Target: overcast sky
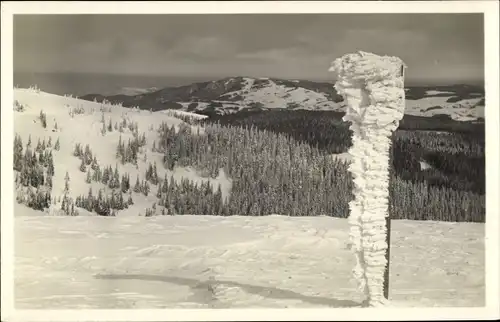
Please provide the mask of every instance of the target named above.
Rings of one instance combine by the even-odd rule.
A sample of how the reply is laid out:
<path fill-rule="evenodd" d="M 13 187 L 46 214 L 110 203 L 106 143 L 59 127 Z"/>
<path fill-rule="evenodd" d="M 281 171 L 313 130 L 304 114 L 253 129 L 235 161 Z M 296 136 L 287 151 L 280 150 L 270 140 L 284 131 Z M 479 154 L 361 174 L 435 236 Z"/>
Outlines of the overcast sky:
<path fill-rule="evenodd" d="M 196 77 L 253 76 L 311 79 L 315 80 L 333 78 L 327 71 L 331 61 L 344 54 L 359 50 L 398 56 L 408 65 L 407 80 L 411 82 L 472 81 L 482 81 L 484 76 L 484 42 L 482 14 L 367 14 L 283 15 L 260 15 L 50 15 L 14 16 L 14 71 L 61 71 Z"/>

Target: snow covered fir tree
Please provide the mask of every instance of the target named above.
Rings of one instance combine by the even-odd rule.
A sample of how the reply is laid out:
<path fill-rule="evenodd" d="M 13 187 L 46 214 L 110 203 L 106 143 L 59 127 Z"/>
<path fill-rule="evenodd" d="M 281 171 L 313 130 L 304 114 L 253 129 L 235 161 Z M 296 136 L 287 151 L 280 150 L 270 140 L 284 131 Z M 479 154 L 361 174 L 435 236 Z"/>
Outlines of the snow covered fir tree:
<path fill-rule="evenodd" d="M 15 140 L 15 170 L 23 186 L 53 194 L 51 187 L 44 184 L 46 180 L 52 185 L 54 172 L 53 155 L 76 162 L 75 167 L 64 170 L 79 178 L 79 194 L 73 195 L 73 199 L 88 192 L 87 184 L 111 198 L 117 190 L 123 194 L 157 195 L 159 204 L 169 190 L 172 209 L 166 213 L 183 214 L 207 214 L 201 209 L 222 209 L 216 214 L 259 216 L 285 213 L 292 216 L 312 216 L 323 215 L 347 218 L 352 185 L 346 161 L 332 157 L 330 146 L 336 146 L 335 141 L 329 143 L 327 147 L 312 146 L 305 141 L 296 139 L 256 120 L 257 126 L 232 126 L 227 124 L 227 119 L 194 127 L 183 122 L 176 125 L 161 121 L 153 131 L 147 131 L 150 142 L 146 141 L 146 132 L 139 133 L 137 123 L 129 127 L 126 118 L 119 122 L 126 125 L 109 140 L 113 153 L 106 157 L 108 164 L 104 164 L 93 150 L 92 143 L 75 142 L 71 151 L 58 151 L 62 138 L 55 132 L 52 140 L 56 143 L 48 147 L 45 136 L 27 138 L 38 141 L 36 147 L 30 140 L 24 147 L 18 134 Z M 397 219 L 417 219 L 480 222 L 484 220 L 484 170 L 481 178 L 479 154 L 484 159 L 484 150 L 477 146 L 482 142 L 472 137 L 464 141 L 460 135 L 447 142 L 448 148 L 444 148 L 442 138 L 433 134 L 403 133 L 396 139 L 392 151 L 402 157 L 392 157 L 390 194 L 391 217 Z M 172 178 L 176 168 L 189 168 L 197 170 L 202 181 Z M 220 176 L 231 182 L 231 192 L 223 195 L 221 186 L 205 185 L 201 182 L 216 181 Z M 426 171 L 419 171 L 419 156 L 449 172 L 443 172 L 434 167 Z M 472 171 L 467 179 L 454 173 L 465 166 Z M 410 142 L 429 145 L 433 150 L 414 150 Z M 198 197 L 202 190 L 214 201 L 208 202 Z M 335 149 L 346 152 L 347 146 L 343 143 Z M 25 179 L 28 172 L 37 178 L 32 181 Z M 437 154 L 433 145 L 446 152 Z M 54 198 L 63 198 L 63 193 L 57 193 Z M 454 152 L 460 146 L 462 152 Z M 299 118 L 301 123 L 307 115 Z"/>

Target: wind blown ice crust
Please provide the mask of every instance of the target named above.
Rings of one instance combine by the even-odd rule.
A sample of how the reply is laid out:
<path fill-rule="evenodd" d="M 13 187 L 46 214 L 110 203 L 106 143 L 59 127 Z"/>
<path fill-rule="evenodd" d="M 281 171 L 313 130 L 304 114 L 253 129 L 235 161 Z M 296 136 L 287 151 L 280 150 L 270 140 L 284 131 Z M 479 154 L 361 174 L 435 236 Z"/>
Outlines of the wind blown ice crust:
<path fill-rule="evenodd" d="M 387 262 L 385 257 L 388 246 L 386 242 L 386 218 L 388 214 L 389 182 L 389 155 L 392 133 L 398 126 L 404 115 L 404 63 L 397 57 L 380 56 L 364 52 L 353 53 L 334 60 L 329 70 L 338 74 L 335 88 L 347 103 L 346 113 L 343 119 L 351 123 L 350 127 L 353 133 L 352 140 L 353 144 L 349 152 L 353 160 L 349 167 L 354 183 L 354 199 L 350 203 L 350 215 L 348 219 L 350 226 L 350 245 L 355 254 L 357 263 L 353 271 L 354 276 L 358 283 L 360 290 L 366 294 L 369 306 L 383 305 L 385 301 L 383 294 L 384 273 Z"/>
<path fill-rule="evenodd" d="M 395 121 L 399 122 L 404 117 L 404 84 L 402 70 L 406 67 L 400 58 L 394 57 L 377 55 L 360 51 L 359 53 L 349 54 L 335 60 L 332 64 L 329 70 L 337 74 L 337 81 L 334 87 L 339 94 L 343 96 L 347 103 L 346 114 L 344 118 L 345 121 L 352 121 L 365 125 L 372 124 L 378 126 L 385 126 Z M 398 123 L 395 123 L 393 129 L 397 128 Z"/>

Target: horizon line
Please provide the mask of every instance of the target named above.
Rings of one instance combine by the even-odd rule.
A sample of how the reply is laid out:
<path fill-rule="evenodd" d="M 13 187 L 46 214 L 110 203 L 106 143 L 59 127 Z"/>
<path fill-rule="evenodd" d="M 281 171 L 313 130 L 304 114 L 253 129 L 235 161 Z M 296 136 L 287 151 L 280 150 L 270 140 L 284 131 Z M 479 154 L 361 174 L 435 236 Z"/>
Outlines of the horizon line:
<path fill-rule="evenodd" d="M 197 79 L 216 80 L 221 80 L 227 78 L 245 77 L 250 78 L 264 78 L 290 80 L 309 81 L 315 82 L 334 83 L 335 81 L 334 77 L 330 78 L 314 77 L 307 78 L 301 77 L 287 77 L 263 75 L 259 76 L 237 75 L 215 75 L 179 75 L 157 74 L 127 73 L 105 72 L 70 71 L 29 71 L 25 70 L 15 71 L 14 69 L 13 74 L 63 74 L 86 75 L 96 75 L 122 77 L 139 77 L 162 78 Z M 484 86 L 484 79 L 474 79 L 472 78 L 467 80 L 445 79 L 405 79 L 405 85 L 434 86 L 471 85 L 474 86 Z"/>

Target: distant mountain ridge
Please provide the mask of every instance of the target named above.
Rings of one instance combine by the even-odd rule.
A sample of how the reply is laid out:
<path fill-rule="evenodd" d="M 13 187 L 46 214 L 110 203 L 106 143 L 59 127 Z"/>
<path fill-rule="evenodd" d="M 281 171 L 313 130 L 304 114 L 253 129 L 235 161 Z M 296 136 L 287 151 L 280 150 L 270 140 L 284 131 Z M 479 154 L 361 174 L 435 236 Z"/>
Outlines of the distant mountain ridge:
<path fill-rule="evenodd" d="M 325 110 L 344 111 L 345 105 L 342 97 L 334 90 L 333 83 L 302 80 L 288 80 L 273 78 L 257 78 L 238 76 L 240 77 L 229 77 L 212 81 L 198 82 L 182 86 L 143 90 L 137 88 L 135 93 L 130 93 L 106 96 L 99 94 L 92 94 L 81 96 L 85 100 L 101 102 L 105 100 L 114 103 L 121 103 L 126 107 L 136 107 L 155 111 L 167 109 L 174 109 L 205 114 L 224 114 L 233 113 L 247 109 L 272 109 L 276 108 L 291 109 Z M 484 88 L 471 85 L 456 84 L 447 86 L 410 86 L 406 88 L 406 113 L 411 115 L 432 116 L 439 114 L 447 115 L 456 120 L 476 120 L 484 117 L 484 107 L 485 101 Z"/>

